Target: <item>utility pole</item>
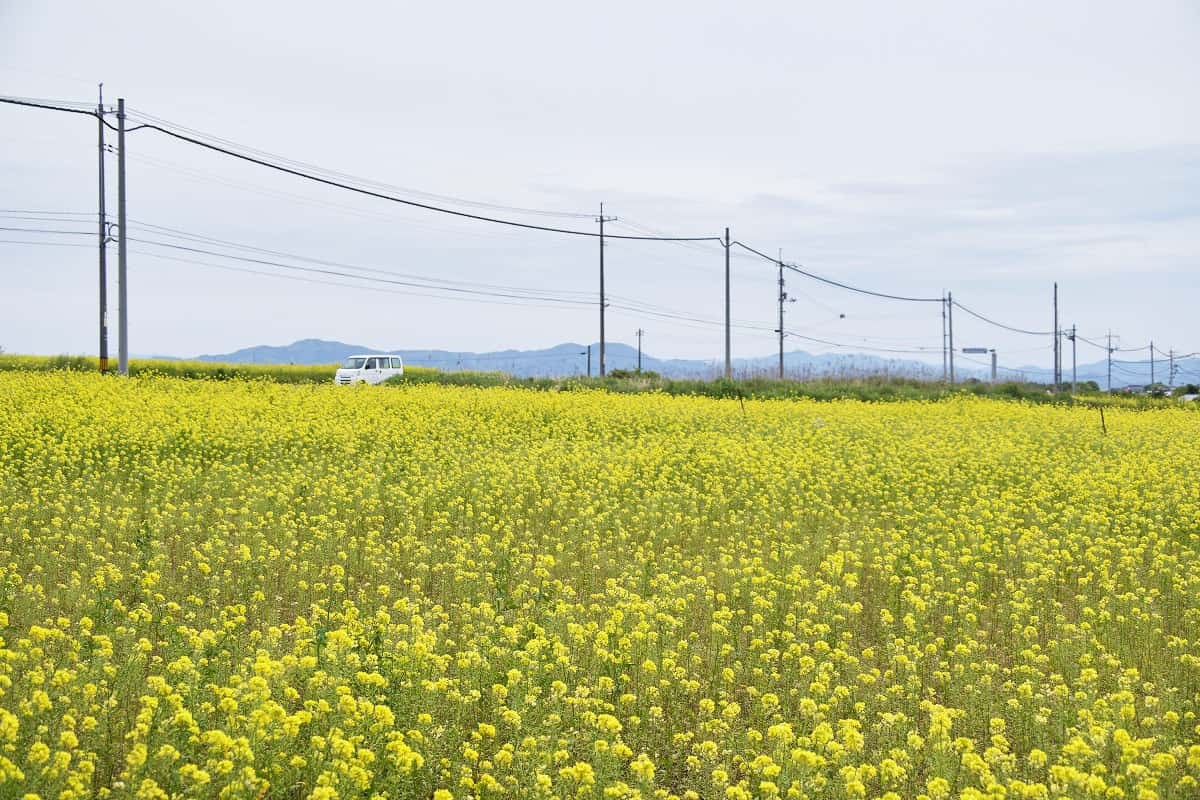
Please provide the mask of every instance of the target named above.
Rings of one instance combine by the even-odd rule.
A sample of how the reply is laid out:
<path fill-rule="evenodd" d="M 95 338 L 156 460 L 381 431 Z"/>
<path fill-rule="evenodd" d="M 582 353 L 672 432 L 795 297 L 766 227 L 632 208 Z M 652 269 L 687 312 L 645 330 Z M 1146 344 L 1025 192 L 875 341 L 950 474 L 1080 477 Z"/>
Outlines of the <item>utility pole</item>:
<path fill-rule="evenodd" d="M 990 351 L 991 361 L 991 383 L 994 384 L 997 382 L 997 352 L 993 347 Z"/>
<path fill-rule="evenodd" d="M 1174 353 L 1173 347 L 1169 351 L 1169 377 L 1168 384 L 1170 387 L 1174 387 L 1176 372 Z"/>
<path fill-rule="evenodd" d="M 1150 352 L 1150 383 L 1152 386 L 1155 382 L 1155 369 L 1154 346 L 1152 339 L 1149 346 Z"/>
<path fill-rule="evenodd" d="M 949 348 L 948 352 L 949 362 L 949 377 L 951 386 L 955 383 L 954 360 L 953 321 L 953 307 L 952 292 L 947 292 L 946 301 L 946 305 L 948 329 L 948 338 Z"/>
<path fill-rule="evenodd" d="M 941 313 L 942 323 L 943 364 L 943 382 L 946 382 L 948 375 L 948 361 L 947 338 L 947 318 L 945 297 L 945 293 L 943 293 Z"/>
<path fill-rule="evenodd" d="M 784 304 L 787 298 L 784 276 L 784 264 L 782 260 L 782 253 L 780 249 L 778 265 L 778 306 L 779 326 L 777 331 L 779 343 L 778 364 L 779 379 L 784 380 L 784 340 L 785 336 L 784 319 Z"/>
<path fill-rule="evenodd" d="M 118 300 L 119 306 L 118 329 L 118 373 L 123 376 L 128 376 L 128 354 L 127 249 L 126 184 L 125 111 L 123 98 L 118 98 L 118 278 Z"/>
<path fill-rule="evenodd" d="M 638 345 L 637 356 L 637 373 L 641 374 L 642 368 L 642 339 L 644 335 L 644 329 L 639 328 L 636 332 Z"/>
<path fill-rule="evenodd" d="M 1071 331 L 1070 338 L 1072 345 L 1072 395 L 1076 394 L 1077 390 L 1077 373 L 1076 350 L 1076 325 L 1073 323 Z"/>
<path fill-rule="evenodd" d="M 1058 307 L 1058 286 L 1056 281 L 1053 285 L 1053 356 L 1054 360 L 1053 373 L 1054 390 L 1056 394 L 1060 391 L 1061 377 L 1060 341 L 1059 334 Z"/>
<path fill-rule="evenodd" d="M 108 369 L 107 300 L 107 276 L 106 247 L 108 235 L 106 218 L 105 165 L 105 130 L 102 82 L 99 86 L 99 100 L 97 108 L 98 124 L 98 149 L 99 153 L 98 164 L 99 188 L 98 202 L 99 234 L 99 368 L 101 373 L 106 373 Z"/>
<path fill-rule="evenodd" d="M 1107 345 L 1106 349 L 1107 367 L 1107 377 L 1106 382 L 1107 386 L 1106 391 L 1111 392 L 1112 351 L 1113 353 L 1112 342 L 1112 335 L 1110 330 L 1107 335 Z"/>
<path fill-rule="evenodd" d="M 579 355 L 586 355 L 586 373 L 587 377 L 591 378 L 591 354 L 592 346 L 587 344 L 585 351 L 580 351 Z"/>
<path fill-rule="evenodd" d="M 605 310 L 606 306 L 605 291 L 604 250 L 605 252 L 604 225 L 606 221 L 615 221 L 616 217 L 605 217 L 603 202 L 600 202 L 600 213 L 596 220 L 599 224 L 600 265 L 600 327 L 599 350 L 599 373 L 602 378 L 605 374 L 605 355 L 606 351 L 605 340 Z"/>
<path fill-rule="evenodd" d="M 730 277 L 730 254 L 731 244 L 729 227 L 725 227 L 725 252 L 725 362 L 724 375 L 727 380 L 732 378 L 731 345 L 731 315 L 730 288 L 731 284 Z"/>

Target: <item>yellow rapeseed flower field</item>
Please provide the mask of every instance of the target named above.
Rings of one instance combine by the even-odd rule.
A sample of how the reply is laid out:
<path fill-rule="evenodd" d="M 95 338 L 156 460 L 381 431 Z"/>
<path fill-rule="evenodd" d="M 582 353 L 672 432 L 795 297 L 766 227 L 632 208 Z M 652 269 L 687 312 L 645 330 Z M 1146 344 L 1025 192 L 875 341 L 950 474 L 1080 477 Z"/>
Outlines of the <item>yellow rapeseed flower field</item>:
<path fill-rule="evenodd" d="M 0 376 L 0 798 L 775 798 L 1197 798 L 1200 769 L 1200 414 L 1184 409 L 1108 410 L 1105 436 L 1095 410 L 961 398 L 937 403 L 739 401 L 427 386 L 372 388 L 10 372 Z"/>

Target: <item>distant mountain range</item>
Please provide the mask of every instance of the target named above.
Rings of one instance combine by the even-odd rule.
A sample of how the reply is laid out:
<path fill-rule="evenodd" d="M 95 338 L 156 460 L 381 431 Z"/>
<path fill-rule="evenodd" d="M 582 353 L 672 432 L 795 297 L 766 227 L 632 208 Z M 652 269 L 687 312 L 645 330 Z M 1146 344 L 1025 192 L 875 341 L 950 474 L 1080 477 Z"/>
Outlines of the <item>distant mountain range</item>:
<path fill-rule="evenodd" d="M 282 346 L 259 345 L 223 354 L 200 354 L 196 360 L 229 363 L 290 364 L 333 364 L 354 353 L 398 353 L 408 365 L 449 370 L 501 371 L 519 377 L 554 377 L 587 374 L 587 345 L 565 343 L 541 350 L 508 350 L 477 353 L 440 350 L 388 349 L 316 339 L 306 339 Z M 936 379 L 941 377 L 942 367 L 914 360 L 884 358 L 867 354 L 813 354 L 796 350 L 785 353 L 785 373 L 792 377 L 883 375 Z M 712 378 L 721 375 L 723 364 L 716 360 L 660 359 L 643 352 L 642 369 L 675 378 Z M 1113 363 L 1112 387 L 1150 384 L 1150 362 L 1123 359 Z M 634 370 L 637 365 L 637 349 L 623 343 L 611 342 L 606 345 L 606 370 Z M 759 357 L 734 359 L 734 370 L 737 375 L 775 375 L 778 363 L 777 353 Z M 999 377 L 1050 383 L 1053 372 L 1046 366 L 1028 365 L 1016 368 L 1000 367 Z M 974 356 L 976 362 L 956 357 L 956 377 L 986 379 L 990 373 L 986 356 Z M 1094 380 L 1102 387 L 1106 386 L 1107 366 L 1105 361 L 1077 365 L 1078 381 Z M 1177 360 L 1177 383 L 1200 381 L 1200 358 Z M 1166 383 L 1168 365 L 1165 359 L 1156 360 L 1154 379 Z M 594 375 L 599 373 L 599 345 L 591 344 L 591 368 Z M 1064 366 L 1064 379 L 1071 380 L 1070 360 Z"/>
<path fill-rule="evenodd" d="M 566 342 L 541 350 L 507 350 L 477 353 L 439 350 L 388 349 L 316 339 L 304 339 L 285 346 L 254 346 L 229 353 L 199 355 L 196 360 L 227 363 L 294 364 L 333 364 L 354 353 L 395 353 L 401 355 L 406 365 L 451 370 L 500 371 L 519 377 L 556 377 L 586 374 L 588 369 L 588 345 Z M 940 376 L 941 368 L 912 360 L 888 359 L 862 354 L 815 355 L 800 351 L 785 352 L 785 371 L 791 376 L 887 374 L 901 376 L 936 378 Z M 641 369 L 676 378 L 717 378 L 724 368 L 722 362 L 693 359 L 661 359 L 643 352 Z M 637 349 L 623 343 L 611 342 L 606 344 L 606 370 L 634 370 L 637 366 Z M 774 374 L 778 364 L 778 355 L 734 360 L 736 374 Z M 599 346 L 593 342 L 591 346 L 591 369 L 593 375 L 599 375 Z"/>

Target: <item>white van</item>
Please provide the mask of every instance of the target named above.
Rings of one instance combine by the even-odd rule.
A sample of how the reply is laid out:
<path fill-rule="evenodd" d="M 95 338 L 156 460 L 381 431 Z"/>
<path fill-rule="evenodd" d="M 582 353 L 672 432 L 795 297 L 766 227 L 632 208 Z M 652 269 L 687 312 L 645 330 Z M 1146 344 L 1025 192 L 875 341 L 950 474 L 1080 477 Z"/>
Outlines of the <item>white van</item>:
<path fill-rule="evenodd" d="M 346 385 L 360 383 L 379 384 L 394 376 L 403 375 L 403 364 L 400 356 L 394 355 L 361 354 L 348 356 L 336 371 L 334 379 L 335 384 Z"/>

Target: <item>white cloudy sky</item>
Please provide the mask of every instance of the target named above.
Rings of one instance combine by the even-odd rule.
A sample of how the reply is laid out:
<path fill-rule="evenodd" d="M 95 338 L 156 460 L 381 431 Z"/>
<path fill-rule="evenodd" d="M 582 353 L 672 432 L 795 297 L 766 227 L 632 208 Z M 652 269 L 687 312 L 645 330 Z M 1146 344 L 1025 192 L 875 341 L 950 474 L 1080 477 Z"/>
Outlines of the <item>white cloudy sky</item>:
<path fill-rule="evenodd" d="M 265 151 L 410 190 L 509 206 L 589 214 L 603 201 L 618 233 L 626 222 L 683 235 L 719 235 L 727 224 L 735 237 L 833 278 L 887 292 L 938 296 L 947 288 L 967 306 L 1021 328 L 1051 328 L 1051 283 L 1060 281 L 1063 322 L 1094 338 L 1112 328 L 1124 346 L 1200 349 L 1196 313 L 1200 243 L 1200 6 L 1190 2 L 750 3 L 344 3 L 97 3 L 0 0 L 0 95 L 91 100 L 101 79 L 108 99 L 124 96 L 133 109 Z M 597 339 L 597 247 L 594 239 L 527 232 L 454 219 L 318 186 L 198 150 L 149 130 L 129 135 L 129 213 L 132 220 L 315 258 L 463 283 L 533 288 L 592 305 L 496 304 L 297 281 L 150 257 L 154 252 L 295 277 L 304 273 L 137 244 L 129 258 L 132 351 L 187 355 L 315 336 L 380 347 L 485 350 Z M 0 346 L 12 352 L 93 352 L 96 346 L 95 249 L 13 243 L 27 241 L 91 244 L 87 237 L 0 231 Z M 0 106 L 0 209 L 93 213 L 96 205 L 96 125 L 86 117 Z M 723 261 L 720 247 L 613 241 L 607 251 L 608 287 L 616 305 L 642 304 L 715 321 L 723 315 Z M 788 330 L 853 346 L 930 350 L 940 364 L 940 306 L 869 300 L 796 277 L 789 282 Z M 761 330 L 738 329 L 734 355 L 762 355 L 774 349 L 775 270 L 764 261 L 734 259 L 733 317 Z M 639 326 L 655 355 L 719 358 L 724 344 L 721 328 L 613 308 L 608 338 L 630 342 Z M 955 343 L 998 347 L 1002 364 L 1049 363 L 1049 339 L 1009 334 L 958 315 Z M 496 213 L 511 218 L 595 231 L 591 219 Z M 56 225 L 8 215 L 0 226 L 93 230 L 94 221 Z M 109 157 L 109 203 L 116 206 L 115 159 Z M 796 338 L 788 348 L 836 349 Z"/>

